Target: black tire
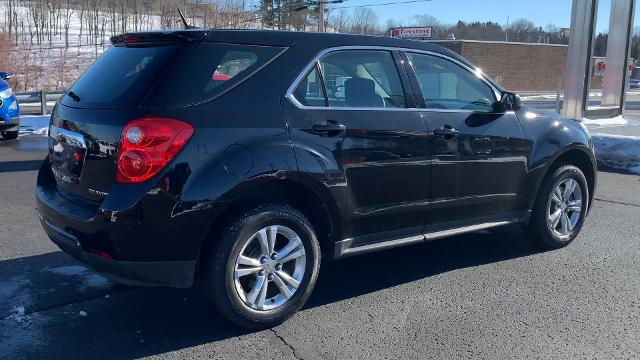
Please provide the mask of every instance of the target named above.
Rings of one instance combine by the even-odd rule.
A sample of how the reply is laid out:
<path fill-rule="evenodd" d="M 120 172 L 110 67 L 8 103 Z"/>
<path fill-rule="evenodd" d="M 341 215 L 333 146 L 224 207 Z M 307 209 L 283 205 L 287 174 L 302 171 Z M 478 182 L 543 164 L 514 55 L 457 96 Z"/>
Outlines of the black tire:
<path fill-rule="evenodd" d="M 20 131 L 6 131 L 1 133 L 3 139 L 6 140 L 13 140 L 18 138 L 19 132 Z"/>
<path fill-rule="evenodd" d="M 200 285 L 207 300 L 214 305 L 221 314 L 232 322 L 244 328 L 261 329 L 273 327 L 283 322 L 300 310 L 306 302 L 314 288 L 320 268 L 320 247 L 314 230 L 311 224 L 302 213 L 287 205 L 270 204 L 264 205 L 240 215 L 233 221 L 217 236 L 210 238 L 209 246 L 204 250 L 202 274 Z M 234 278 L 235 262 L 243 246 L 251 236 L 259 230 L 272 225 L 285 226 L 294 231 L 302 241 L 305 250 L 306 264 L 300 285 L 290 298 L 286 302 L 275 309 L 267 310 L 256 310 L 244 302 L 237 291 Z"/>
<path fill-rule="evenodd" d="M 526 229 L 527 234 L 533 241 L 542 246 L 549 249 L 555 249 L 563 247 L 567 245 L 573 241 L 580 231 L 583 225 L 589 204 L 589 191 L 587 181 L 582 171 L 574 165 L 563 165 L 552 171 L 545 178 L 538 192 L 531 219 Z M 563 182 L 568 179 L 572 179 L 576 181 L 581 193 L 581 207 L 580 216 L 574 227 L 567 235 L 561 236 L 552 230 L 552 226 L 548 220 L 549 206 L 551 193 Z"/>

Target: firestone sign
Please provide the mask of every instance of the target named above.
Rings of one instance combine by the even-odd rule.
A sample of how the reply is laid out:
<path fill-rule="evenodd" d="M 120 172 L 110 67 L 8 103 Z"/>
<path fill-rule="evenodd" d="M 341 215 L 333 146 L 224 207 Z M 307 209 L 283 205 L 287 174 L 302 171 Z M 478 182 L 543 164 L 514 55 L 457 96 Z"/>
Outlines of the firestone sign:
<path fill-rule="evenodd" d="M 389 29 L 390 37 L 409 38 L 432 38 L 432 27 L 405 27 L 403 28 L 393 28 Z"/>

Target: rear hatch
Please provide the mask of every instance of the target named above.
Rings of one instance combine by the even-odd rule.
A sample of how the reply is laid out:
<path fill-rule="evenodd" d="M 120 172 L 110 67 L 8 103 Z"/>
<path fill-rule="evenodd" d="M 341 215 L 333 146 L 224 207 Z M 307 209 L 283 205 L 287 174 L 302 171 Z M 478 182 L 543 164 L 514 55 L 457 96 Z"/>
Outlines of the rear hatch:
<path fill-rule="evenodd" d="M 200 41 L 208 34 L 204 31 L 179 31 L 168 33 L 161 32 L 124 35 L 112 38 L 114 46 L 103 54 L 73 85 L 65 94 L 54 110 L 50 130 L 49 151 L 52 170 L 59 188 L 86 199 L 99 201 L 107 195 L 116 179 L 118 150 L 123 130 L 128 123 L 141 117 L 154 119 L 177 112 L 167 110 L 179 107 L 186 118 L 190 112 L 185 107 L 204 103 L 221 96 L 252 76 L 285 51 L 285 47 Z M 128 165 L 139 160 L 135 157 L 128 157 Z M 188 122 L 193 119 L 176 119 Z M 156 128 L 151 122 L 148 126 Z"/>
<path fill-rule="evenodd" d="M 70 88 L 57 105 L 52 114 L 49 139 L 49 154 L 52 171 L 59 187 L 68 192 L 90 200 L 99 201 L 107 195 L 115 179 L 117 150 L 123 128 L 130 121 L 145 115 L 140 105 L 154 86 L 163 79 L 172 67 L 189 53 L 196 45 L 192 39 L 173 34 L 154 33 L 131 36 L 123 36 L 112 39 L 115 45 L 94 62 L 89 68 Z"/>

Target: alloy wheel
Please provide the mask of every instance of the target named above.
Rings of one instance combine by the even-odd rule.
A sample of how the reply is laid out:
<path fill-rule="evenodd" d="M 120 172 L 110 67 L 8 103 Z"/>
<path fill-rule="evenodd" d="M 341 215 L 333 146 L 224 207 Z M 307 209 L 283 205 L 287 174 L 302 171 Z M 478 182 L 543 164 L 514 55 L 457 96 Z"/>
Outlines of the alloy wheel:
<path fill-rule="evenodd" d="M 573 230 L 579 222 L 582 215 L 582 190 L 578 182 L 572 178 L 567 178 L 556 185 L 549 198 L 547 208 L 547 219 L 549 227 L 555 235 L 563 239 L 568 238 Z"/>
<path fill-rule="evenodd" d="M 296 232 L 286 226 L 278 225 L 270 225 L 259 230 L 247 239 L 240 251 L 235 261 L 234 272 L 234 279 L 236 291 L 245 305 L 255 310 L 261 311 L 272 310 L 285 304 L 296 292 L 300 286 L 305 273 L 306 261 L 304 244 Z"/>

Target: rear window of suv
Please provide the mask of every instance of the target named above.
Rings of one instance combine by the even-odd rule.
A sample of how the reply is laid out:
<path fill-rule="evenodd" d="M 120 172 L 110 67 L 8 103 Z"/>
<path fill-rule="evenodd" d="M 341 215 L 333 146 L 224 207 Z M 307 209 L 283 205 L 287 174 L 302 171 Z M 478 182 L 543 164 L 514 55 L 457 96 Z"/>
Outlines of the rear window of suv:
<path fill-rule="evenodd" d="M 70 95 L 64 98 L 65 103 L 71 106 L 103 108 L 125 108 L 130 106 L 143 95 L 143 91 L 153 82 L 167 60 L 177 49 L 178 45 L 168 45 L 166 46 L 142 47 L 112 47 L 96 60 L 72 86 L 69 90 Z"/>
<path fill-rule="evenodd" d="M 153 107 L 166 107 L 190 105 L 207 101 L 219 96 L 250 77 L 274 59 L 286 49 L 281 47 L 203 42 L 176 71 L 171 74 L 166 82 L 162 81 L 150 98 L 149 105 Z"/>

